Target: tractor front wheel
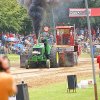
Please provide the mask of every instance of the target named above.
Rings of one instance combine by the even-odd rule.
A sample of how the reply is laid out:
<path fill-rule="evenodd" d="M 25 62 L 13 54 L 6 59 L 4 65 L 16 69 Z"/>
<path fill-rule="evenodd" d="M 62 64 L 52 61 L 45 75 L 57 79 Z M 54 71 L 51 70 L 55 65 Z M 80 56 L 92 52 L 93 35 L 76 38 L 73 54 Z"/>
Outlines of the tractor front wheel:
<path fill-rule="evenodd" d="M 31 68 L 30 67 L 27 60 L 26 60 L 25 64 L 25 68 L 27 69 Z"/>
<path fill-rule="evenodd" d="M 46 62 L 46 67 L 49 68 L 50 68 L 50 62 L 49 58 Z"/>

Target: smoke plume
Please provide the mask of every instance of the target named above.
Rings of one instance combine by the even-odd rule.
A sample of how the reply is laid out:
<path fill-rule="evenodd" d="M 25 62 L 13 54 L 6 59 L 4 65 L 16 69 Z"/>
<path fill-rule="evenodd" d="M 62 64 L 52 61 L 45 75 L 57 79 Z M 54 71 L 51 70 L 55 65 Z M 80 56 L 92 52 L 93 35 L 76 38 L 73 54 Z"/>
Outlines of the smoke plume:
<path fill-rule="evenodd" d="M 34 29 L 35 35 L 36 33 L 36 37 L 38 40 L 38 36 L 40 32 L 41 27 L 44 14 L 44 9 L 45 11 L 46 4 L 45 0 L 42 0 L 42 3 L 41 0 L 32 0 L 32 2 L 29 8 L 28 14 L 29 12 L 29 14 L 32 19 Z"/>
<path fill-rule="evenodd" d="M 52 7 L 52 2 L 54 6 L 60 4 L 61 4 L 61 3 L 66 1 L 66 3 L 70 2 L 74 2 L 72 1 L 76 2 L 83 1 L 81 0 L 18 0 L 16 1 L 20 2 L 20 4 L 24 5 L 27 9 L 28 13 L 30 16 L 32 20 L 34 32 L 35 32 L 35 33 L 38 40 L 38 35 L 39 35 L 42 24 L 43 19 L 44 15 L 44 12 L 47 6 L 47 4 L 51 4 Z M 61 7 L 60 10 L 58 12 L 61 10 L 62 11 Z M 55 15 L 57 15 L 56 13 Z"/>

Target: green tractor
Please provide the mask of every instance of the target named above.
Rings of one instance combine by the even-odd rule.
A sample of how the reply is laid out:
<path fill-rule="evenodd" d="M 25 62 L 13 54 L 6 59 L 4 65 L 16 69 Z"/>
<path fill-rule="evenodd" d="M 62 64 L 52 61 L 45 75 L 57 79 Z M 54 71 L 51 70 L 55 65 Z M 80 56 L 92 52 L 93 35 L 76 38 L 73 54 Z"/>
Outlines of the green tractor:
<path fill-rule="evenodd" d="M 49 68 L 59 67 L 59 54 L 56 47 L 49 45 L 47 40 L 45 39 L 41 42 L 43 43 L 39 43 L 33 46 L 32 50 L 31 55 L 28 59 L 27 61 L 26 59 L 25 65 L 26 69 L 38 67 L 45 67 L 45 66 Z"/>
<path fill-rule="evenodd" d="M 80 54 L 79 45 L 75 43 L 74 32 L 74 26 L 58 26 L 57 25 L 56 30 L 57 33 L 55 39 L 56 37 L 56 45 L 50 45 L 49 41 L 48 41 L 47 37 L 40 37 L 39 40 L 41 40 L 38 44 L 34 45 L 32 49 L 28 54 L 22 55 L 21 54 L 20 59 L 21 64 L 20 66 L 25 68 L 26 66 L 27 70 L 29 68 L 34 68 L 39 66 L 40 67 L 47 67 L 49 68 L 60 67 L 58 66 L 63 67 L 73 67 L 73 66 L 78 64 L 78 55 Z"/>

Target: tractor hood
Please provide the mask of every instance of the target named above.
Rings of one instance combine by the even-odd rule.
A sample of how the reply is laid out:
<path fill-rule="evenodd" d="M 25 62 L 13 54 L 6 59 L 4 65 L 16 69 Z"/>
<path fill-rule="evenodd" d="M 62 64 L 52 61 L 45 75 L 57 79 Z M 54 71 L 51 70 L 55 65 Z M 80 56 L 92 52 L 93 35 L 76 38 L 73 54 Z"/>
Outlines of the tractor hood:
<path fill-rule="evenodd" d="M 33 48 L 44 48 L 44 43 L 40 43 L 35 45 L 34 44 Z"/>
<path fill-rule="evenodd" d="M 40 43 L 38 44 L 37 44 L 33 46 L 33 50 L 32 54 L 35 55 L 41 55 L 44 49 L 44 43 Z"/>

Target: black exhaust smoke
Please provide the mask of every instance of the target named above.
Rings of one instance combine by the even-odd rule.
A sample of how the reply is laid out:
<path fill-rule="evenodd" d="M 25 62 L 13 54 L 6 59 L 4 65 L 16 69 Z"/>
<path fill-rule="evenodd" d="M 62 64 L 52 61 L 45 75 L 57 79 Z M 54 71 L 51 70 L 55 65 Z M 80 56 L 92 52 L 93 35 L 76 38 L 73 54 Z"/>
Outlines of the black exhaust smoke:
<path fill-rule="evenodd" d="M 55 2 L 60 0 L 17 0 L 19 3 L 27 8 L 28 13 L 32 20 L 33 29 L 36 35 L 37 40 L 39 35 L 41 28 L 43 19 L 45 10 L 47 7 L 47 5 L 51 2 Z"/>
<path fill-rule="evenodd" d="M 29 14 L 32 20 L 33 28 L 34 31 L 36 35 L 37 40 L 38 38 L 42 24 L 42 22 L 43 18 L 46 5 L 46 1 L 44 0 L 32 0 L 32 2 L 29 8 Z"/>
<path fill-rule="evenodd" d="M 53 4 L 51 3 L 55 4 L 53 5 L 54 7 L 56 3 L 57 4 L 60 4 L 65 1 L 66 1 L 66 3 L 69 1 L 66 0 L 17 0 L 20 4 L 26 7 L 31 18 L 32 19 L 33 29 L 36 35 L 37 40 L 38 38 L 42 24 L 44 13 L 45 10 L 48 4 Z M 74 2 L 72 1 L 78 2 L 83 0 L 70 0 L 69 2 Z M 61 7 L 60 10 L 62 10 Z"/>

